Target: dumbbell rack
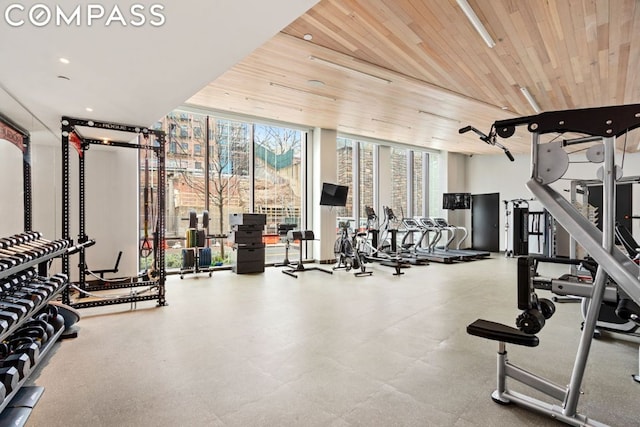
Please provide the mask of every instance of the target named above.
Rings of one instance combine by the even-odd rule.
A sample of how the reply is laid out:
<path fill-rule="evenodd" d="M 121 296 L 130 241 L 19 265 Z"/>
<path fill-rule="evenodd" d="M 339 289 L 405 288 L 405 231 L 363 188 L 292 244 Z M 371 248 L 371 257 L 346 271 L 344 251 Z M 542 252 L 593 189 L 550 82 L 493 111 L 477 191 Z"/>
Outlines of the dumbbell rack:
<path fill-rule="evenodd" d="M 34 320 L 34 316 L 44 308 L 68 286 L 67 276 L 55 275 L 48 279 L 39 278 L 47 275 L 47 261 L 73 251 L 78 251 L 79 247 L 70 247 L 67 240 L 45 241 L 39 233 L 30 232 L 0 240 L 0 247 L 3 252 L 0 256 L 0 311 L 7 309 L 7 315 L 17 319 L 10 324 L 4 320 L 9 325 L 0 332 L 0 343 L 3 343 L 13 336 L 22 326 Z M 44 390 L 42 387 L 23 387 L 33 371 L 46 357 L 50 350 L 65 330 L 64 325 L 60 325 L 39 349 L 34 359 L 34 364 L 20 373 L 14 366 L 0 376 L 4 397 L 0 403 L 0 424 L 10 423 L 18 426 L 17 420 L 25 422 Z M 10 371 L 14 377 L 13 368 L 20 378 L 16 383 L 8 376 Z M 11 381 L 11 389 L 6 392 L 6 381 Z M 22 298 L 16 296 L 19 290 Z M 7 255 L 9 250 L 13 255 Z M 6 266 L 13 263 L 11 267 Z"/>

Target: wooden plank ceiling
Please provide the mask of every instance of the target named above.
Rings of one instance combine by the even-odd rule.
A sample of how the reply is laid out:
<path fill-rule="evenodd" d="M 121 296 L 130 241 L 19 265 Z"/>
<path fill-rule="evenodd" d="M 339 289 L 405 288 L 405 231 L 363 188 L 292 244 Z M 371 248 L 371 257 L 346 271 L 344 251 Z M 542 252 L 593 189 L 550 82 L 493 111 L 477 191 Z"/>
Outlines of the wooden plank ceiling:
<path fill-rule="evenodd" d="M 455 0 L 321 0 L 318 4 L 189 100 L 188 104 L 316 127 L 336 129 L 340 132 L 425 147 L 469 154 L 496 153 L 495 148 L 481 142 L 472 134 L 459 135 L 457 129 L 470 124 L 486 133 L 496 119 L 536 114 L 519 89 L 526 86 L 543 111 L 640 103 L 640 1 L 633 0 L 468 0 L 470 4 L 497 44 L 490 49 L 470 24 Z M 522 128 L 514 137 L 502 142 L 514 153 L 528 153 L 528 133 Z M 637 151 L 638 137 L 635 132 L 630 136 L 627 151 Z M 313 37 L 309 42 L 303 38 L 308 33 Z"/>

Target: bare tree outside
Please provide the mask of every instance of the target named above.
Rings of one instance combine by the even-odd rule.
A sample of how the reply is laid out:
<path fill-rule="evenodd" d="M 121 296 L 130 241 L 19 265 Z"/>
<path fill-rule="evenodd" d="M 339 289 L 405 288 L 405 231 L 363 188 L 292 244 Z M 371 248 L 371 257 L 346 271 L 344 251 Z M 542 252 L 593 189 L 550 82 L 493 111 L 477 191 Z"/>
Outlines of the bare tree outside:
<path fill-rule="evenodd" d="M 225 225 L 225 207 L 233 197 L 235 204 L 242 212 L 246 206 L 246 201 L 242 189 L 242 180 L 247 181 L 249 173 L 248 148 L 249 141 L 248 126 L 243 123 L 212 119 L 212 125 L 213 133 L 209 148 L 209 185 L 210 203 L 217 209 L 218 233 L 222 234 L 226 232 Z M 224 245 L 220 246 L 220 256 L 224 259 Z"/>
<path fill-rule="evenodd" d="M 300 156 L 302 132 L 297 130 L 272 126 L 255 124 L 253 137 L 255 149 L 256 166 L 255 177 L 255 194 L 256 212 L 267 214 L 267 233 L 276 233 L 277 224 L 286 222 L 300 224 L 300 203 L 301 197 L 300 168 Z"/>

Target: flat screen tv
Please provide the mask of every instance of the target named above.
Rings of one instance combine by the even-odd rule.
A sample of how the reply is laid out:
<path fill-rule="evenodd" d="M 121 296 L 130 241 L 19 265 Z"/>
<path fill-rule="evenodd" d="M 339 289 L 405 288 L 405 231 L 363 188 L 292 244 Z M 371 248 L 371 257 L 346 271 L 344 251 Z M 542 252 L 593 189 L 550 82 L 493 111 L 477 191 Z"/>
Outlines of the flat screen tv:
<path fill-rule="evenodd" d="M 448 210 L 466 209 L 470 209 L 471 201 L 471 193 L 443 193 L 443 209 Z"/>
<path fill-rule="evenodd" d="M 348 191 L 349 187 L 335 184 L 327 183 L 323 183 L 320 201 L 320 206 L 346 206 Z"/>

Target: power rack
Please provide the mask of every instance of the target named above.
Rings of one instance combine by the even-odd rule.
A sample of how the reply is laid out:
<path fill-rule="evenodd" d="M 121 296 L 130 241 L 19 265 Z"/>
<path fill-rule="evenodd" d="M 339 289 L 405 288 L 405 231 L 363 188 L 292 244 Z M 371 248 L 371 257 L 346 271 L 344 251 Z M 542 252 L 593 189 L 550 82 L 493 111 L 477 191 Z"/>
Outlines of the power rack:
<path fill-rule="evenodd" d="M 134 304 L 138 302 L 157 299 L 157 306 L 166 306 L 165 291 L 166 272 L 165 267 L 165 195 L 166 179 L 165 148 L 166 132 L 142 126 L 75 118 L 63 116 L 61 120 L 62 144 L 62 238 L 70 241 L 70 161 L 69 146 L 72 141 L 78 151 L 79 165 L 79 230 L 78 243 L 81 244 L 89 240 L 86 234 L 85 191 L 85 166 L 86 154 L 91 145 L 98 145 L 151 151 L 157 156 L 157 173 L 157 218 L 155 226 L 153 251 L 155 268 L 152 274 L 146 274 L 110 283 L 107 288 L 101 284 L 88 284 L 85 277 L 87 273 L 85 247 L 79 249 L 79 271 L 77 287 L 82 294 L 109 289 L 127 289 L 141 287 L 149 287 L 153 292 L 144 294 L 133 292 L 126 296 L 100 298 L 83 301 L 71 301 L 68 287 L 63 293 L 63 302 L 75 308 L 85 308 L 127 303 Z M 83 130 L 97 129 L 111 131 L 118 135 L 123 132 L 146 138 L 153 136 L 153 140 L 148 145 L 114 140 L 93 139 L 82 136 Z M 69 275 L 70 271 L 70 258 L 65 254 L 62 258 L 63 273 Z"/>

